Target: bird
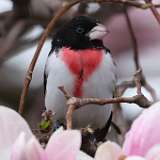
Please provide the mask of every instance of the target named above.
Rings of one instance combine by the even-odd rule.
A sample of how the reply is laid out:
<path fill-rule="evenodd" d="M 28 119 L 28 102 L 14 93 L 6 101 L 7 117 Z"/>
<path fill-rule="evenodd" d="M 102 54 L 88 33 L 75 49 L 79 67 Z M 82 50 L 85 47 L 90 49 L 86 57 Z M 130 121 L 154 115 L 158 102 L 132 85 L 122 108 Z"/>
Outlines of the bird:
<path fill-rule="evenodd" d="M 63 94 L 58 87 L 63 86 L 72 96 L 82 98 L 86 97 L 95 98 L 112 98 L 115 89 L 116 79 L 116 73 L 115 64 L 110 52 L 108 48 L 104 46 L 103 41 L 104 37 L 108 32 L 105 26 L 94 19 L 90 17 L 84 16 L 77 16 L 72 19 L 59 28 L 57 30 L 53 35 L 52 39 L 51 48 L 46 62 L 44 74 L 45 105 L 47 111 L 51 111 L 55 113 L 54 118 L 55 120 L 63 122 L 67 111 L 66 100 Z M 95 129 L 98 128 L 103 128 L 111 115 L 112 107 L 110 104 L 104 105 L 103 107 L 98 105 L 89 104 L 74 111 L 73 116 L 73 128 L 82 128 L 88 126 L 88 125 Z"/>

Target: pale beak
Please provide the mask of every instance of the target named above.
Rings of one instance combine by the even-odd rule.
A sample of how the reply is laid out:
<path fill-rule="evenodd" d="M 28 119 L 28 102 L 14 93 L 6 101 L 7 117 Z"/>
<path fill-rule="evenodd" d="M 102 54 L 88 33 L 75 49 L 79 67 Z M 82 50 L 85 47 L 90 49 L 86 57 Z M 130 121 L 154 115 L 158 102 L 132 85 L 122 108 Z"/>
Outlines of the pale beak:
<path fill-rule="evenodd" d="M 98 39 L 102 40 L 107 33 L 109 32 L 104 25 L 100 24 L 96 24 L 98 25 L 94 27 L 88 34 L 88 35 L 91 40 Z"/>

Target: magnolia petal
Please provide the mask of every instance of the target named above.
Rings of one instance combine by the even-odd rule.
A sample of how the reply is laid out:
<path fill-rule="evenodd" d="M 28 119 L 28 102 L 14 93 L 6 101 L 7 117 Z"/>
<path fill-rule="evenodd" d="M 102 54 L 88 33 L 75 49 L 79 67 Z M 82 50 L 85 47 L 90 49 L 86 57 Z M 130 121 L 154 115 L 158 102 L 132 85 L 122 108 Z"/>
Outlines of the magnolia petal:
<path fill-rule="evenodd" d="M 60 133 L 55 135 L 53 134 L 50 139 L 48 143 L 46 148 L 46 152 L 48 157 L 48 160 L 75 160 L 77 155 L 80 148 L 81 142 L 81 135 L 79 131 L 75 130 L 67 130 L 69 131 L 64 131 Z"/>
<path fill-rule="evenodd" d="M 138 156 L 130 156 L 126 158 L 124 159 L 126 160 L 147 160 L 145 158 Z"/>
<path fill-rule="evenodd" d="M 36 139 L 35 137 L 32 137 L 27 144 L 26 151 L 25 150 L 26 154 L 25 152 L 27 159 L 28 160 L 47 160 L 47 157 L 44 150 Z"/>
<path fill-rule="evenodd" d="M 146 157 L 147 160 L 160 160 L 160 144 L 156 145 L 149 150 L 145 157 Z"/>
<path fill-rule="evenodd" d="M 14 144 L 12 150 L 11 156 L 11 160 L 26 160 L 25 150 L 26 148 L 26 141 L 25 134 L 23 131 L 19 136 L 15 143 Z"/>
<path fill-rule="evenodd" d="M 18 113 L 11 109 L 3 106 L 0 106 L 0 151 L 6 149 L 4 148 L 9 148 L 15 141 L 21 132 L 25 132 L 26 136 L 27 139 L 31 137 L 32 135 L 32 133 L 27 123 L 26 122 Z"/>
<path fill-rule="evenodd" d="M 94 160 L 94 159 L 85 153 L 81 151 L 79 151 L 77 156 L 76 160 Z"/>
<path fill-rule="evenodd" d="M 10 150 L 11 152 L 11 147 L 7 148 L 5 148 L 5 149 L 0 151 L 0 158 L 3 160 L 11 160 L 11 154 Z"/>
<path fill-rule="evenodd" d="M 63 132 L 64 130 L 63 126 L 60 127 L 54 132 L 53 136 L 55 136 Z"/>
<path fill-rule="evenodd" d="M 99 146 L 96 152 L 95 159 L 96 160 L 118 160 L 118 157 L 122 154 L 121 147 L 117 144 L 113 142 L 109 141 L 108 141 L 104 143 Z"/>
<path fill-rule="evenodd" d="M 151 147 L 158 143 L 160 143 L 160 127 L 156 127 L 159 126 L 160 108 L 160 102 L 157 102 L 149 108 L 144 110 L 140 116 L 134 121 L 129 132 L 128 132 L 123 146 L 123 150 L 126 155 L 137 155 L 144 156 L 148 151 Z"/>

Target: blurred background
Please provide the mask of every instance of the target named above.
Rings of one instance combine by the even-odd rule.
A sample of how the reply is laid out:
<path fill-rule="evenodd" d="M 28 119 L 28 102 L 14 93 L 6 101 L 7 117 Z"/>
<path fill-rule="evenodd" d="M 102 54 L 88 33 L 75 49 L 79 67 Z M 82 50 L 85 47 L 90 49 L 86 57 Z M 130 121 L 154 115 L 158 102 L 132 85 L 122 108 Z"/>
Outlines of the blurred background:
<path fill-rule="evenodd" d="M 52 17 L 61 6 L 64 0 L 0 0 L 0 104 L 8 106 L 17 110 L 19 103 L 20 96 L 26 71 L 31 61 L 37 46 L 38 41 L 44 29 Z M 126 80 L 131 80 L 135 70 L 133 58 L 133 49 L 129 32 L 124 14 L 124 7 L 120 4 L 108 4 L 104 3 L 101 5 L 94 3 L 83 3 L 75 6 L 61 18 L 56 27 L 57 28 L 76 15 L 88 15 L 97 18 L 107 27 L 110 32 L 104 39 L 105 46 L 110 49 L 117 65 L 118 78 L 119 82 Z M 157 94 L 160 98 L 160 26 L 153 15 L 150 9 L 140 9 L 133 7 L 127 7 L 128 11 L 138 43 L 140 62 L 147 80 L 157 92 Z M 51 39 L 53 32 L 52 32 L 46 41 L 44 45 L 36 65 L 33 75 L 33 79 L 31 83 L 29 93 L 26 104 L 25 112 L 26 112 L 25 116 L 33 127 L 37 124 L 41 116 L 40 115 L 44 108 L 43 85 L 43 75 L 45 63 L 48 54 L 51 46 Z M 124 116 L 129 120 L 134 119 L 141 110 L 137 105 L 123 104 L 122 107 Z M 129 89 L 124 93 L 128 96 L 135 95 L 135 89 Z M 143 89 L 143 93 L 149 98 L 151 98 L 149 93 Z M 160 0 L 157 0 L 153 3 L 160 4 Z M 138 2 L 144 3 L 144 1 L 138 0 Z"/>

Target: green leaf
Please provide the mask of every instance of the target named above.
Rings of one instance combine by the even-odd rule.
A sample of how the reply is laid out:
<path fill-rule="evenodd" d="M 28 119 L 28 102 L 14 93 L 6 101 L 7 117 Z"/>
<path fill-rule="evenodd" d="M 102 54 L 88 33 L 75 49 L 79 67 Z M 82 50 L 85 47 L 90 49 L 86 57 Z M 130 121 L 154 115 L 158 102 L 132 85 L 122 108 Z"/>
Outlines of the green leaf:
<path fill-rule="evenodd" d="M 49 128 L 51 124 L 51 121 L 49 120 L 45 120 L 47 121 L 43 120 L 40 124 L 40 129 L 43 129 L 44 130 Z"/>

